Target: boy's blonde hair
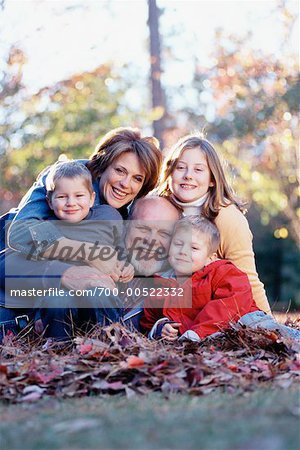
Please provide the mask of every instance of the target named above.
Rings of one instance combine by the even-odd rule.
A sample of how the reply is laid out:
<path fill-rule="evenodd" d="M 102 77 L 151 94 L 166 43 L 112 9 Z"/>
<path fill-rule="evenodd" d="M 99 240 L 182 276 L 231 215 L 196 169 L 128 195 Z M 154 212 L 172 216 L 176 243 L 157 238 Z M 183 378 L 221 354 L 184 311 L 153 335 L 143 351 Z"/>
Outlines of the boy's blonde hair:
<path fill-rule="evenodd" d="M 91 195 L 92 195 L 94 191 L 92 183 L 92 176 L 90 172 L 84 164 L 78 161 L 74 160 L 69 160 L 71 161 L 57 162 L 51 167 L 49 172 L 46 178 L 46 183 L 47 197 L 50 201 L 55 190 L 57 181 L 63 178 L 75 179 L 76 178 L 81 178 L 86 186 Z"/>
<path fill-rule="evenodd" d="M 202 233 L 206 237 L 208 246 L 209 256 L 216 252 L 220 244 L 220 234 L 215 224 L 209 220 L 204 217 L 199 216 L 195 215 L 191 215 L 183 218 L 178 221 L 175 226 L 173 236 L 175 235 L 177 230 L 182 228 L 186 228 L 189 235 L 191 231 Z"/>

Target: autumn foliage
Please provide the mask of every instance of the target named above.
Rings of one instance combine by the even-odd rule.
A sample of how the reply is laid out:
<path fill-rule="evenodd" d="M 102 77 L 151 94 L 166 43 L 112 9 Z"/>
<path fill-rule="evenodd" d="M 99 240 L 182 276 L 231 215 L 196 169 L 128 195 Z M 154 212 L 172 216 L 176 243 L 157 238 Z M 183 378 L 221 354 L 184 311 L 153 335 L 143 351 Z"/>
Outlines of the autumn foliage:
<path fill-rule="evenodd" d="M 44 397 L 68 398 L 94 395 L 122 393 L 130 396 L 159 391 L 167 396 L 172 393 L 184 393 L 192 395 L 204 395 L 218 390 L 231 393 L 251 391 L 259 386 L 273 386 L 287 388 L 299 381 L 300 365 L 296 355 L 300 345 L 281 339 L 275 332 L 232 328 L 222 337 L 204 341 L 200 344 L 190 342 L 170 344 L 160 341 L 150 341 L 142 335 L 129 331 L 118 323 L 104 328 L 96 328 L 87 336 L 79 336 L 72 341 L 61 344 L 49 341 L 45 343 L 31 342 L 29 347 L 28 342 L 9 337 L 0 348 L 0 397 L 10 402 L 32 402 Z"/>

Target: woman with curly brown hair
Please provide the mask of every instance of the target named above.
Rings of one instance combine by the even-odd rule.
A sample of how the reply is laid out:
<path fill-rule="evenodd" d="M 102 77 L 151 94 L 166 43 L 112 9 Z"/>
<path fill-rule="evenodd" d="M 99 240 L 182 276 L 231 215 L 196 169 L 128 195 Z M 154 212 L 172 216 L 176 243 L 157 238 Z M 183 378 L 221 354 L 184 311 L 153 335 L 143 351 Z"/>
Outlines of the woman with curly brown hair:
<path fill-rule="evenodd" d="M 139 129 L 129 128 L 117 128 L 107 133 L 99 142 L 89 160 L 81 160 L 91 172 L 93 180 L 93 187 L 96 194 L 94 208 L 102 204 L 106 204 L 118 210 L 125 220 L 128 214 L 128 208 L 134 199 L 144 196 L 156 186 L 160 173 L 162 158 L 158 142 L 154 137 L 142 137 Z M 51 214 L 51 210 L 47 201 L 45 184 L 50 168 L 46 168 L 41 175 L 21 201 L 16 215 L 12 222 L 8 232 L 8 243 L 9 247 L 33 258 L 39 255 L 43 250 L 43 255 L 47 257 L 45 250 L 49 248 L 57 241 L 63 238 L 52 221 L 47 220 Z"/>
<path fill-rule="evenodd" d="M 103 282 L 111 286 L 111 279 L 117 281 L 124 278 L 126 271 L 124 264 L 116 259 L 114 251 L 110 259 L 99 256 L 104 248 L 95 242 L 96 254 L 91 258 L 91 244 L 86 234 L 78 230 L 72 238 L 65 236 L 55 220 L 49 220 L 53 214 L 47 198 L 46 182 L 53 166 L 44 170 L 32 187 L 21 201 L 8 232 L 8 244 L 12 250 L 4 252 L 1 262 L 1 280 L 5 281 L 8 267 L 12 268 L 14 273 L 18 270 L 18 283 L 25 283 L 28 289 L 35 282 L 47 285 L 56 277 L 62 286 L 68 290 L 79 284 L 85 285 L 103 286 Z M 115 222 L 127 218 L 130 205 L 137 198 L 144 196 L 156 186 L 161 168 L 162 157 L 158 142 L 154 137 L 143 137 L 137 128 L 117 128 L 107 133 L 99 142 L 89 160 L 80 160 L 91 172 L 95 201 L 90 213 L 95 216 L 97 208 L 101 208 L 102 220 L 110 220 L 112 229 Z M 76 303 L 74 298 L 60 297 L 47 299 L 41 307 L 46 313 L 45 323 L 48 327 L 48 336 L 62 338 L 67 336 L 64 323 L 69 307 Z M 16 299 L 4 293 L 7 286 L 1 286 L 0 311 L 0 323 L 5 323 L 18 313 L 18 309 L 14 310 L 9 309 Z M 100 306 L 99 297 L 95 297 L 86 301 L 92 306 L 84 306 L 91 312 L 99 312 L 101 318 L 105 315 L 111 319 L 120 315 L 113 314 L 119 306 L 112 302 L 110 307 L 104 313 Z M 30 308 L 25 300 L 16 308 Z M 65 249 L 72 249 L 71 254 L 62 259 Z M 78 264 L 79 255 L 82 266 L 76 268 L 73 264 Z M 99 224 L 90 222 L 90 227 L 98 227 Z M 64 299 L 70 302 L 69 306 L 63 304 Z M 41 258 L 55 261 L 41 261 Z M 23 309 L 20 314 L 25 315 Z"/>

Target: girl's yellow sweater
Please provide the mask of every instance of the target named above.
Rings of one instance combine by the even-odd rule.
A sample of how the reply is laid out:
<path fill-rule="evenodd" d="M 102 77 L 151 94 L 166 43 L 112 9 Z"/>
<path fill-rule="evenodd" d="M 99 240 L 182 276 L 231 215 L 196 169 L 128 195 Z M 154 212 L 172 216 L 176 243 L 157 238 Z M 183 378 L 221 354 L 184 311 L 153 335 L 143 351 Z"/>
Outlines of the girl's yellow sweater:
<path fill-rule="evenodd" d="M 258 308 L 270 314 L 270 306 L 268 302 L 263 284 L 259 279 L 256 268 L 252 242 L 253 238 L 247 219 L 239 209 L 232 204 L 226 207 L 221 207 L 218 216 L 216 217 L 215 222 L 219 230 L 221 239 L 218 251 L 220 258 L 228 259 L 232 262 L 241 270 L 247 274 L 250 282 L 254 299 Z"/>

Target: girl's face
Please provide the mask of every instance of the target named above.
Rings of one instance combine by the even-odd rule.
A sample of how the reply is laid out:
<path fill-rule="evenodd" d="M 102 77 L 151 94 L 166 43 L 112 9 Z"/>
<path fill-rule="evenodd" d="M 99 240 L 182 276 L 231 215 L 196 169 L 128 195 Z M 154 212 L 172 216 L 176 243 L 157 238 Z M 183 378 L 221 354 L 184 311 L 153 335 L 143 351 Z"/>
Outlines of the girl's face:
<path fill-rule="evenodd" d="M 198 147 L 184 150 L 180 156 L 177 162 L 174 170 L 170 177 L 170 190 L 179 201 L 189 203 L 201 198 L 208 192 L 209 188 L 214 185 L 208 165 L 206 156 Z"/>
<path fill-rule="evenodd" d="M 99 186 L 100 192 L 110 206 L 117 209 L 131 202 L 137 195 L 143 186 L 145 178 L 145 171 L 139 161 L 137 156 L 131 152 L 124 152 L 117 158 L 110 165 L 103 173 L 100 178 Z"/>

